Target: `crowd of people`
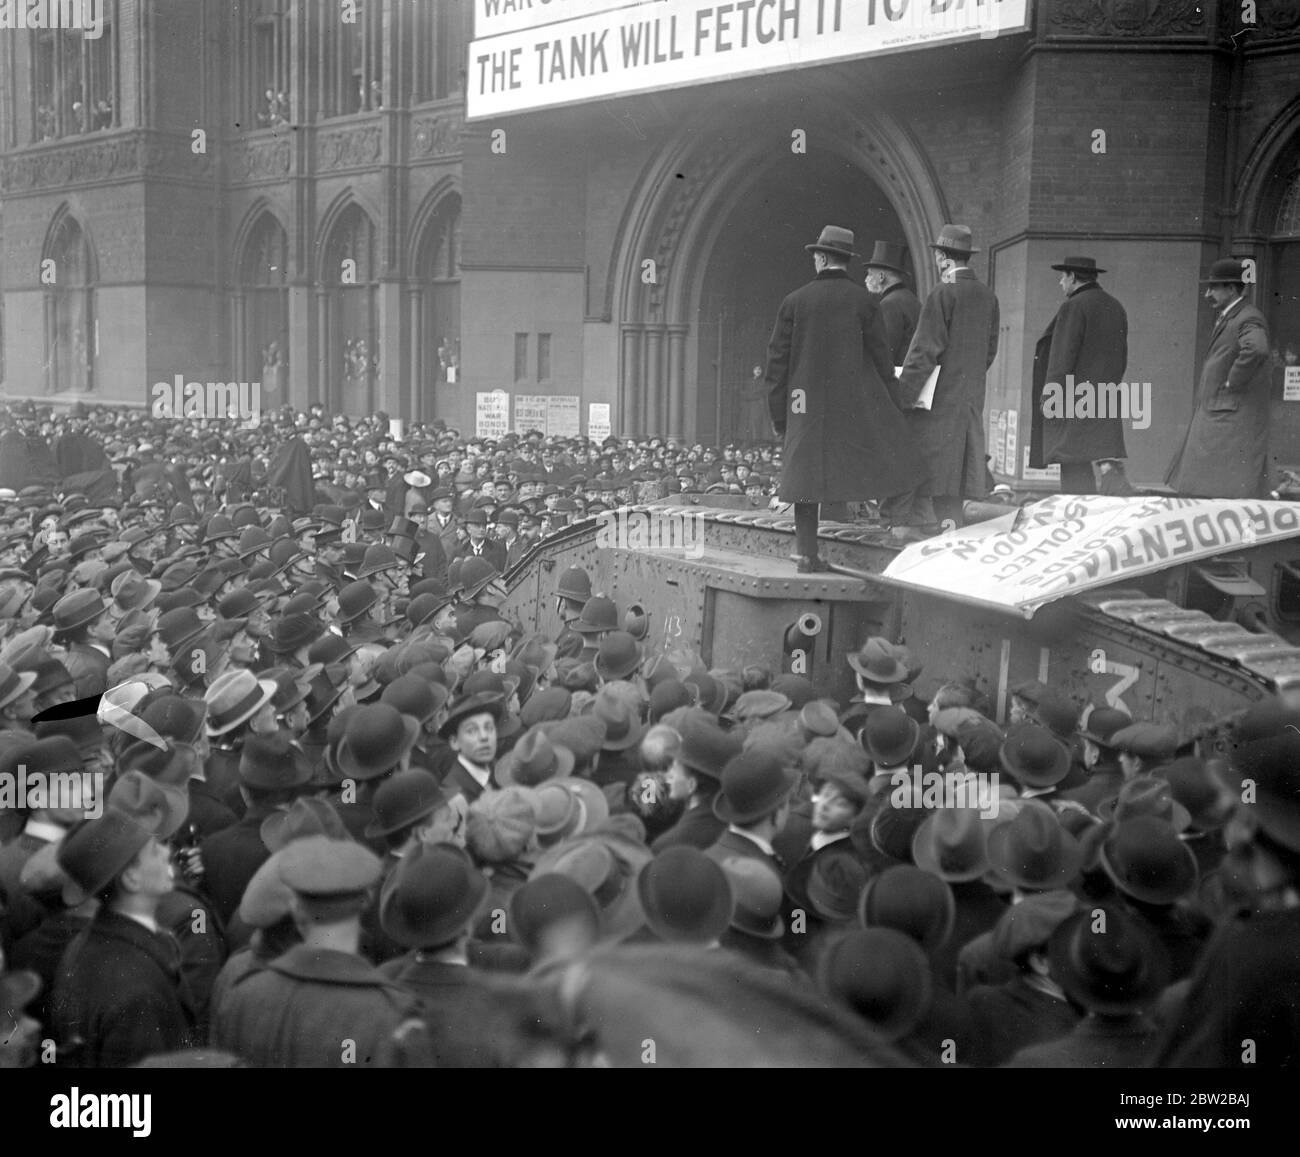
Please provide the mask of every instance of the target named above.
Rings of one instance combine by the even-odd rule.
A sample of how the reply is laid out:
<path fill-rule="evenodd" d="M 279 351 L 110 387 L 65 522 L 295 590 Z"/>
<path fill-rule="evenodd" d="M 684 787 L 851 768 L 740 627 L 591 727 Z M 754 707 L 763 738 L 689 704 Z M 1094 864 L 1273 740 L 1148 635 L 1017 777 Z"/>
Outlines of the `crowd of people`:
<path fill-rule="evenodd" d="M 245 429 L 99 409 L 58 414 L 14 407 L 0 437 L 0 1046 L 3 1065 L 495 1066 L 697 1063 L 1012 1066 L 1286 1066 L 1300 1061 L 1300 711 L 1266 699 L 1201 738 L 1033 683 L 1016 687 L 1003 725 L 980 687 L 940 678 L 927 703 L 915 696 L 921 665 L 900 644 L 870 637 L 850 659 L 859 694 L 836 703 L 801 676 L 756 665 L 710 670 L 689 652 L 658 653 L 650 643 L 654 606 L 617 606 L 580 567 L 549 574 L 548 632 L 510 621 L 503 577 L 536 535 L 625 502 L 676 492 L 770 495 L 781 455 L 771 447 L 713 449 L 653 440 L 600 446 L 533 435 L 488 443 L 436 425 L 393 438 L 384 415 L 358 421 L 289 411 Z"/>

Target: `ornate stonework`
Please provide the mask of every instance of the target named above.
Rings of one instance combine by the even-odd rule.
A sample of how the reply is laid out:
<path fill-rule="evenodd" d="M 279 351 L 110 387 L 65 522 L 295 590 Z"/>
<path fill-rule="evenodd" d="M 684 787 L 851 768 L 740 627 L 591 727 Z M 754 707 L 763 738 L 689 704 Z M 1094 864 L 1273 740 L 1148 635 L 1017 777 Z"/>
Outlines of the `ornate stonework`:
<path fill-rule="evenodd" d="M 324 171 L 371 166 L 379 162 L 382 155 L 382 138 L 381 127 L 375 124 L 322 131 L 316 138 L 316 166 L 318 171 Z"/>
<path fill-rule="evenodd" d="M 244 139 L 231 146 L 229 151 L 228 178 L 233 183 L 286 177 L 290 172 L 292 155 L 290 137 L 285 133 L 258 139 Z"/>
<path fill-rule="evenodd" d="M 458 113 L 429 114 L 413 117 L 411 124 L 410 154 L 413 159 L 419 159 L 460 154 L 462 150 L 461 135 L 464 128 L 463 116 Z"/>
<path fill-rule="evenodd" d="M 1050 0 L 1051 8 L 1048 24 L 1048 35 L 1103 37 L 1154 37 L 1203 33 L 1207 30 L 1208 15 L 1205 0 Z"/>
<path fill-rule="evenodd" d="M 110 138 L 81 138 L 54 146 L 43 146 L 36 150 L 7 155 L 0 164 L 0 191 L 10 194 L 45 188 L 57 188 L 139 173 L 146 159 L 146 149 L 142 133 L 128 133 Z"/>

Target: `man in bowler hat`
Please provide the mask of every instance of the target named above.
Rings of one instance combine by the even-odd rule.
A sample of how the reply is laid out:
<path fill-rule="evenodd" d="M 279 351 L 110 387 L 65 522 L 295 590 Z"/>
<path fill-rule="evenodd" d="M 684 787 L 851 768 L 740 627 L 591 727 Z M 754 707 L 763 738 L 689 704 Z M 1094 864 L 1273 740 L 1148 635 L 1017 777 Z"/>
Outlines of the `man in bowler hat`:
<path fill-rule="evenodd" d="M 880 309 L 866 289 L 849 279 L 848 264 L 855 255 L 853 231 L 828 225 L 815 243 L 804 247 L 813 253 L 816 280 L 789 295 L 781 304 L 769 343 L 765 382 L 769 388 L 769 411 L 775 434 L 786 439 L 779 497 L 794 504 L 797 562 L 800 573 L 828 570 L 817 551 L 818 505 L 897 495 L 918 483 L 921 470 L 904 419 L 889 392 L 894 370 Z"/>
<path fill-rule="evenodd" d="M 1033 374 L 1030 466 L 1041 468 L 1059 462 L 1061 469 L 1061 493 L 1088 494 L 1101 492 L 1092 468 L 1095 462 L 1105 475 L 1122 472 L 1120 461 L 1126 456 L 1122 415 L 1097 412 L 1091 417 L 1045 415 L 1048 386 L 1070 407 L 1071 388 L 1091 384 L 1098 407 L 1103 402 L 1102 383 L 1121 383 L 1127 366 L 1127 315 L 1122 305 L 1099 285 L 1098 275 L 1107 272 L 1090 256 L 1070 256 L 1051 268 L 1061 274 L 1059 285 L 1066 298 L 1036 346 Z M 1118 479 L 1108 479 L 1107 490 L 1115 490 Z"/>
<path fill-rule="evenodd" d="M 1168 472 L 1166 481 L 1182 495 L 1213 498 L 1259 498 L 1266 488 L 1269 394 L 1271 366 L 1270 341 L 1264 314 L 1245 300 L 1245 267 L 1241 260 L 1229 258 L 1215 262 L 1205 283 L 1205 297 L 1216 309 L 1216 320 L 1203 366 L 1188 433 Z"/>

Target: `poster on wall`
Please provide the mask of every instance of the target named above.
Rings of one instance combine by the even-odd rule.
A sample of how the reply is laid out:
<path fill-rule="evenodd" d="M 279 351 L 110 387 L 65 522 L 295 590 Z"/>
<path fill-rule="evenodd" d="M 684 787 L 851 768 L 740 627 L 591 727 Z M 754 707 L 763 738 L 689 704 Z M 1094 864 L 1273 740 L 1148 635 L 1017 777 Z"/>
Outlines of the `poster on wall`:
<path fill-rule="evenodd" d="M 600 441 L 610 436 L 612 431 L 611 422 L 611 407 L 609 403 L 589 403 L 589 410 L 587 436 L 593 440 Z"/>
<path fill-rule="evenodd" d="M 476 394 L 476 436 L 483 438 L 501 438 L 509 432 L 510 396 L 504 389 L 488 392 L 480 392 Z"/>
<path fill-rule="evenodd" d="M 548 410 L 548 397 L 544 395 L 531 395 L 515 394 L 514 399 L 514 432 L 518 435 L 524 435 L 530 431 L 537 431 L 545 435 L 547 431 Z"/>
<path fill-rule="evenodd" d="M 552 437 L 577 437 L 580 433 L 580 396 L 552 396 L 547 399 L 547 419 L 546 434 Z"/>

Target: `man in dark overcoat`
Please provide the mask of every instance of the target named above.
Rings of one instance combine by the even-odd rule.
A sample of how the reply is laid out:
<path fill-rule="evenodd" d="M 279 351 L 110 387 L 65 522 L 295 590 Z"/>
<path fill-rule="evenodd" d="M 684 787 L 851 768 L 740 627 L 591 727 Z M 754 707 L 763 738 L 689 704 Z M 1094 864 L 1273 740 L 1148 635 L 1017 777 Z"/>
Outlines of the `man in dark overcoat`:
<path fill-rule="evenodd" d="M 1100 384 L 1122 382 L 1127 365 L 1127 317 L 1123 306 L 1100 286 L 1096 276 L 1107 271 L 1097 268 L 1094 257 L 1069 257 L 1051 269 L 1061 272 L 1060 285 L 1066 299 L 1036 345 L 1032 390 L 1030 466 L 1041 468 L 1057 462 L 1061 467 L 1061 493 L 1074 494 L 1099 493 L 1092 463 L 1111 462 L 1126 457 L 1122 415 L 1097 411 L 1094 417 L 1076 417 L 1069 414 L 1071 386 L 1092 385 L 1095 402 L 1100 403 L 1107 395 Z M 1044 409 L 1048 382 L 1065 402 L 1066 416 L 1047 416 Z"/>
<path fill-rule="evenodd" d="M 980 498 L 986 493 L 984 427 L 985 378 L 998 349 L 999 305 L 993 291 L 978 281 L 967 263 L 974 250 L 970 228 L 947 223 L 931 246 L 942 281 L 927 297 L 898 382 L 898 400 L 907 414 L 909 428 L 929 473 L 918 489 L 882 507 L 882 517 L 894 525 L 896 537 L 906 540 L 920 536 L 919 527 L 934 530 L 945 520 L 961 526 L 963 498 Z M 935 366 L 940 368 L 929 409 L 916 408 Z"/>
<path fill-rule="evenodd" d="M 921 301 L 907 285 L 903 268 L 904 246 L 878 240 L 875 244 L 871 258 L 864 262 L 867 271 L 866 288 L 878 296 L 892 361 L 895 367 L 902 365 L 914 334 L 921 310 Z"/>
<path fill-rule="evenodd" d="M 1207 279 L 1206 299 L 1214 304 L 1218 313 L 1203 367 L 1194 411 L 1188 433 L 1165 479 L 1181 495 L 1214 498 L 1256 498 L 1265 493 L 1271 364 L 1269 337 L 1263 313 L 1245 300 L 1245 271 L 1242 261 L 1229 258 L 1215 262 Z"/>
<path fill-rule="evenodd" d="M 865 288 L 849 279 L 848 264 L 853 255 L 854 236 L 851 230 L 827 225 L 816 243 L 804 247 L 814 253 L 815 280 L 787 297 L 781 304 L 769 344 L 765 381 L 769 388 L 769 411 L 775 432 L 786 439 L 779 497 L 794 504 L 797 558 L 800 572 L 826 570 L 817 549 L 818 504 L 885 497 L 905 491 L 919 481 L 920 464 L 903 419 L 887 388 L 894 371 L 879 307 Z"/>

